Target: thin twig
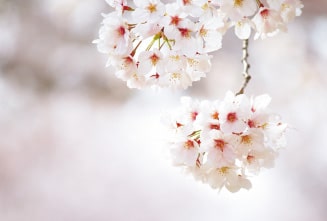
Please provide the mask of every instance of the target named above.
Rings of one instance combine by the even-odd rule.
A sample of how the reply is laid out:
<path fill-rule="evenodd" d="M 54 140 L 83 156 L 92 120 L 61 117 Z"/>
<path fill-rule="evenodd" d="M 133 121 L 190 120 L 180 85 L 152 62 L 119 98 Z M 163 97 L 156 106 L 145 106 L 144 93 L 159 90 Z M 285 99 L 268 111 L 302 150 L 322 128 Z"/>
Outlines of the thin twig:
<path fill-rule="evenodd" d="M 248 51 L 249 40 L 248 39 L 244 39 L 246 40 L 243 40 L 242 52 L 243 54 L 242 58 L 243 68 L 243 72 L 244 80 L 241 88 L 237 94 L 235 95 L 243 94 L 245 89 L 249 82 L 251 78 L 251 76 L 249 74 L 249 70 L 250 66 L 247 59 L 248 59 L 249 56 Z"/>

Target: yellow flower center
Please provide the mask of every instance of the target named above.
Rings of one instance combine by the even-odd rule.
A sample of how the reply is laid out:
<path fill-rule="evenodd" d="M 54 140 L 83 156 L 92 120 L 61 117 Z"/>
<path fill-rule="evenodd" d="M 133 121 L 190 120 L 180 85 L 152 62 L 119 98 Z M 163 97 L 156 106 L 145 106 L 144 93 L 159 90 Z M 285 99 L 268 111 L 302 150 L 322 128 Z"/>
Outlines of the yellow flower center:
<path fill-rule="evenodd" d="M 212 113 L 211 117 L 214 119 L 218 120 L 219 118 L 219 114 L 216 110 L 214 113 Z"/>
<path fill-rule="evenodd" d="M 171 79 L 175 80 L 179 80 L 181 78 L 181 74 L 179 73 L 172 73 L 171 75 Z"/>
<path fill-rule="evenodd" d="M 180 60 L 180 56 L 178 55 L 173 55 L 169 56 L 169 58 L 175 61 L 179 61 Z"/>
<path fill-rule="evenodd" d="M 252 143 L 252 137 L 249 135 L 243 135 L 245 136 L 241 136 L 241 143 L 246 144 L 248 145 Z"/>
<path fill-rule="evenodd" d="M 191 58 L 188 58 L 187 60 L 189 65 L 192 67 L 196 67 L 199 63 L 200 62 L 196 60 Z"/>
<path fill-rule="evenodd" d="M 223 168 L 219 168 L 218 171 L 220 173 L 223 175 L 224 175 L 228 172 L 229 168 L 227 167 L 221 167 Z"/>
<path fill-rule="evenodd" d="M 155 4 L 150 3 L 147 8 L 150 13 L 156 12 L 157 11 L 156 6 Z"/>
<path fill-rule="evenodd" d="M 244 0 L 234 0 L 234 7 L 242 7 Z"/>

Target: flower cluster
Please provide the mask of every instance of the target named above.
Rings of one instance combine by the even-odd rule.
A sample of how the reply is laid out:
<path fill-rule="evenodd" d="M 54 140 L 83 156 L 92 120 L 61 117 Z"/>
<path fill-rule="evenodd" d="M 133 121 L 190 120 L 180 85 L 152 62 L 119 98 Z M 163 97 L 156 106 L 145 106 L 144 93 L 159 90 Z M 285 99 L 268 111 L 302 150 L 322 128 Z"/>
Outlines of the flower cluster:
<path fill-rule="evenodd" d="M 97 44 L 99 52 L 107 54 L 108 58 L 107 65 L 115 68 L 116 76 L 126 82 L 129 88 L 159 87 L 186 88 L 209 72 L 211 67 L 209 53 L 221 48 L 222 37 L 229 28 L 234 28 L 236 35 L 241 39 L 249 38 L 253 29 L 255 33 L 255 38 L 263 38 L 274 35 L 280 30 L 284 31 L 288 22 L 301 13 L 302 4 L 300 0 L 268 0 L 264 2 L 257 0 L 177 0 L 171 3 L 165 4 L 159 0 L 105 0 L 114 9 L 112 13 L 106 14 L 99 32 L 99 39 L 93 41 Z"/>
<path fill-rule="evenodd" d="M 243 188 L 248 189 L 252 186 L 248 177 L 259 172 L 261 168 L 267 168 L 272 167 L 278 150 L 286 145 L 284 134 L 287 125 L 281 122 L 279 117 L 274 114 L 270 113 L 267 107 L 271 99 L 267 94 L 249 98 L 243 94 L 239 95 L 235 95 L 231 92 L 227 92 L 224 100 L 211 102 L 194 100 L 188 97 L 182 97 L 182 106 L 179 112 L 174 115 L 166 116 L 163 120 L 171 133 L 171 153 L 174 164 L 183 168 L 187 171 L 194 175 L 195 178 L 209 184 L 211 187 L 219 189 L 226 187 L 230 192 L 235 192 Z"/>

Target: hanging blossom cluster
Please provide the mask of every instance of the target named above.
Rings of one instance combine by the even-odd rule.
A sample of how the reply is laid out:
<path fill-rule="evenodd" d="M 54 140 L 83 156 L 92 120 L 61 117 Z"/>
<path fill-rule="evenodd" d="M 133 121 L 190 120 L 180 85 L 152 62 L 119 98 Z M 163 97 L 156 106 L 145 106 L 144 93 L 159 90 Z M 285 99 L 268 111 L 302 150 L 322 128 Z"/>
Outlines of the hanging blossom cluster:
<path fill-rule="evenodd" d="M 113 66 L 117 77 L 127 82 L 128 87 L 133 88 L 158 87 L 185 88 L 191 86 L 193 81 L 198 81 L 210 71 L 211 66 L 209 53 L 220 49 L 223 36 L 229 28 L 233 28 L 240 39 L 248 39 L 254 30 L 254 39 L 268 37 L 287 29 L 287 24 L 296 16 L 300 16 L 303 5 L 300 0 L 180 0 L 165 4 L 159 0 L 105 0 L 109 5 L 114 8 L 113 12 L 105 15 L 99 33 L 99 39 L 95 40 L 99 51 L 106 54 L 108 58 L 107 66 Z"/>
<path fill-rule="evenodd" d="M 228 91 L 223 101 L 218 100 L 211 102 L 206 100 L 204 101 L 193 100 L 186 96 L 181 99 L 182 105 L 181 109 L 173 115 L 165 116 L 163 120 L 171 133 L 171 153 L 174 164 L 183 168 L 192 174 L 196 179 L 209 184 L 212 188 L 219 189 L 226 187 L 230 192 L 235 192 L 243 188 L 248 189 L 252 186 L 248 178 L 259 173 L 262 168 L 269 168 L 273 166 L 276 157 L 279 149 L 284 147 L 286 143 L 284 135 L 287 125 L 281 121 L 277 115 L 271 113 L 268 108 L 271 99 L 267 94 L 249 98 L 245 94 L 235 95 Z"/>

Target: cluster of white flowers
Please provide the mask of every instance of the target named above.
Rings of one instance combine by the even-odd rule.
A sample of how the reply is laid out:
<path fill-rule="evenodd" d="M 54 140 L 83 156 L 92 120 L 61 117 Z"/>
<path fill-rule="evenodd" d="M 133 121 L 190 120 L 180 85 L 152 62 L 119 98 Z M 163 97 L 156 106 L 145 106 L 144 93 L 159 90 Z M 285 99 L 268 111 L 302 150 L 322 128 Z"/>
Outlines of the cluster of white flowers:
<path fill-rule="evenodd" d="M 181 101 L 182 105 L 181 109 L 173 115 L 166 116 L 162 119 L 171 133 L 171 153 L 174 164 L 183 168 L 187 171 L 193 174 L 195 178 L 209 184 L 211 187 L 219 189 L 225 187 L 232 192 L 236 192 L 242 188 L 249 189 L 252 185 L 247 177 L 257 174 L 261 168 L 268 168 L 272 167 L 278 150 L 286 145 L 284 134 L 287 125 L 281 121 L 279 117 L 269 112 L 267 108 L 271 99 L 267 94 L 249 98 L 245 94 L 235 95 L 231 92 L 227 92 L 224 100 L 211 102 L 194 100 L 188 97 L 183 97 Z"/>
<path fill-rule="evenodd" d="M 114 9 L 112 13 L 106 14 L 99 32 L 99 39 L 95 40 L 99 51 L 108 55 L 107 65 L 115 68 L 116 76 L 126 82 L 129 88 L 159 87 L 186 88 L 209 72 L 211 67 L 209 52 L 215 51 L 221 48 L 222 37 L 229 28 L 234 28 L 236 35 L 241 39 L 249 38 L 253 29 L 255 33 L 255 38 L 263 38 L 274 35 L 280 30 L 284 31 L 288 22 L 301 13 L 302 4 L 300 0 L 268 0 L 264 2 L 259 0 L 179 0 L 165 4 L 159 0 L 105 0 Z"/>

